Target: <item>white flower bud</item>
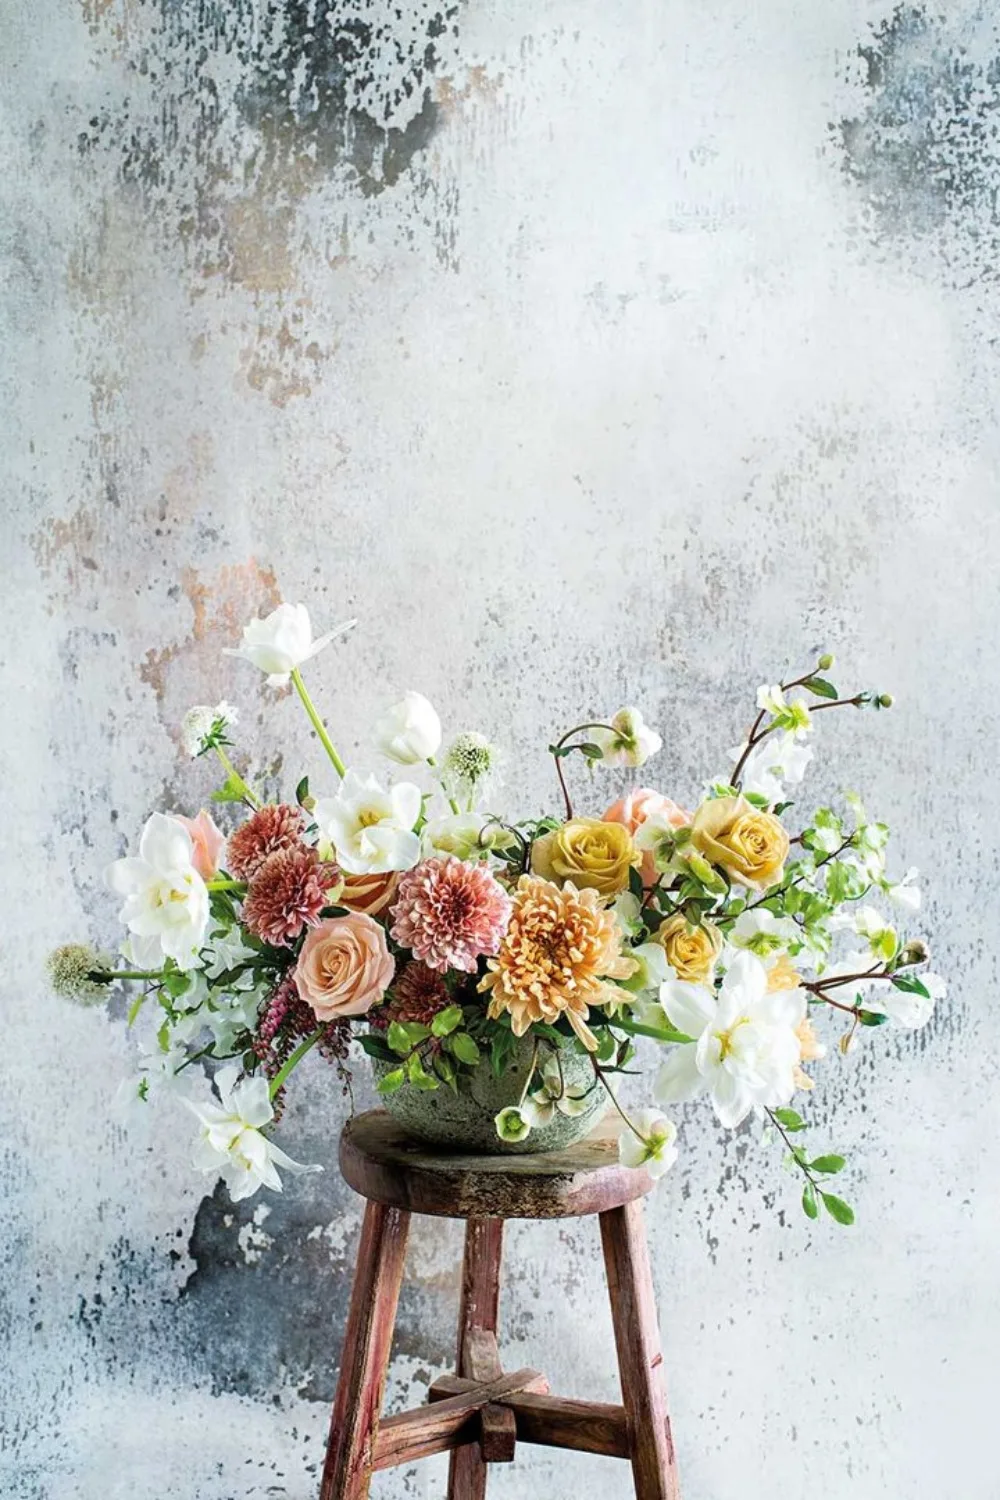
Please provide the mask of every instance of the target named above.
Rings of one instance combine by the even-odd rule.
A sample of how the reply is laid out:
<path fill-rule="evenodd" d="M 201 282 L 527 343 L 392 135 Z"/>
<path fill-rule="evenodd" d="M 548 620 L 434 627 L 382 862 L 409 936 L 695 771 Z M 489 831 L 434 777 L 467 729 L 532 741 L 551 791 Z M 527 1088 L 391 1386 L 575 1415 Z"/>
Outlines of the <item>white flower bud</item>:
<path fill-rule="evenodd" d="M 408 765 L 423 762 L 436 755 L 441 743 L 442 733 L 440 719 L 430 702 L 422 694 L 411 691 L 380 718 L 375 729 L 376 744 L 382 753 L 399 764 Z"/>

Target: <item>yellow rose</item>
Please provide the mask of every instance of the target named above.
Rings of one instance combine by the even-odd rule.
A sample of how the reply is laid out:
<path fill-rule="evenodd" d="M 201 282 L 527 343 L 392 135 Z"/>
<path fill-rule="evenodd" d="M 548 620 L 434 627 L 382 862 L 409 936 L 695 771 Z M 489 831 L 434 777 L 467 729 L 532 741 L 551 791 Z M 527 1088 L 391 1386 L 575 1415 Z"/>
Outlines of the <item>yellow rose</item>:
<path fill-rule="evenodd" d="M 727 871 L 732 879 L 748 887 L 766 889 L 780 881 L 790 845 L 787 833 L 778 818 L 770 813 L 759 810 L 742 797 L 727 797 L 706 801 L 698 808 L 691 825 L 691 842 L 697 851 L 709 861 Z"/>
<path fill-rule="evenodd" d="M 691 982 L 704 982 L 710 979 L 723 945 L 722 933 L 709 923 L 693 927 L 681 912 L 665 920 L 650 939 L 663 947 L 668 962 L 674 970 L 679 980 Z"/>
<path fill-rule="evenodd" d="M 622 825 L 589 818 L 574 818 L 556 830 L 535 841 L 532 847 L 531 864 L 535 874 L 559 884 L 570 880 L 578 889 L 591 888 L 606 897 L 612 897 L 627 887 L 630 869 L 639 864 L 641 856 L 635 847 L 629 830 Z"/>

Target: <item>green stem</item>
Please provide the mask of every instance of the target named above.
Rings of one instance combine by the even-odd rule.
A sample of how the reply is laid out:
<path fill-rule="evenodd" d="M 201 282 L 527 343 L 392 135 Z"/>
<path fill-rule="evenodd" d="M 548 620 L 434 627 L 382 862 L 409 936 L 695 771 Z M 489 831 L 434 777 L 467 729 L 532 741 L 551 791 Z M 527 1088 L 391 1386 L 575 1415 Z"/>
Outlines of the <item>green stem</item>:
<path fill-rule="evenodd" d="M 270 1083 L 269 1090 L 269 1096 L 273 1100 L 293 1070 L 314 1045 L 321 1040 L 327 1028 L 324 1024 L 306 1038 L 291 1054 Z"/>
<path fill-rule="evenodd" d="M 603 1071 L 595 1058 L 591 1056 L 591 1063 L 597 1079 L 604 1088 L 617 1112 L 631 1133 L 646 1146 L 650 1145 L 649 1139 L 638 1128 L 620 1104 Z"/>
<path fill-rule="evenodd" d="M 209 892 L 218 891 L 234 891 L 245 892 L 246 888 L 246 883 L 227 878 L 218 878 L 206 882 L 206 887 Z"/>
<path fill-rule="evenodd" d="M 161 980 L 164 976 L 162 971 L 124 970 L 95 970 L 87 977 L 93 977 L 97 983 L 111 983 L 121 980 Z"/>
<path fill-rule="evenodd" d="M 291 673 L 291 678 L 309 717 L 338 775 L 343 779 L 346 774 L 346 767 L 333 744 L 326 728 L 315 707 L 305 686 L 298 668 L 294 668 Z"/>
<path fill-rule="evenodd" d="M 222 765 L 228 775 L 240 790 L 244 798 L 251 806 L 258 808 L 261 804 L 260 798 L 255 794 L 244 779 L 236 770 L 230 758 L 226 752 L 220 745 L 216 745 L 215 749 Z"/>
<path fill-rule="evenodd" d="M 460 815 L 461 810 L 456 800 L 448 791 L 441 777 L 437 777 L 440 786 L 446 797 L 453 814 Z M 433 769 L 437 769 L 438 762 L 434 756 L 429 755 L 427 758 L 427 764 Z"/>

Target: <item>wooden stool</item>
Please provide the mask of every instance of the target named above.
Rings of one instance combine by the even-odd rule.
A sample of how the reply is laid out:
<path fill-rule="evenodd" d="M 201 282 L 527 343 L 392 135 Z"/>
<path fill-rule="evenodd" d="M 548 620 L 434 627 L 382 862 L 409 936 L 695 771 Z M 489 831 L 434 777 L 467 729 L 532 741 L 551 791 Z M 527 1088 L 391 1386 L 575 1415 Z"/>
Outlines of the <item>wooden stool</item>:
<path fill-rule="evenodd" d="M 448 1500 L 483 1500 L 489 1463 L 512 1462 L 518 1440 L 630 1459 L 637 1500 L 679 1500 L 680 1491 L 660 1369 L 662 1360 L 640 1199 L 654 1186 L 647 1174 L 618 1165 L 616 1135 L 601 1131 L 562 1153 L 470 1157 L 413 1140 L 385 1111 L 373 1111 L 349 1120 L 340 1139 L 340 1165 L 345 1180 L 367 1201 L 319 1500 L 365 1500 L 373 1472 L 451 1449 Z M 599 1215 L 624 1405 L 551 1397 L 545 1377 L 529 1367 L 504 1374 L 496 1347 L 503 1224 L 509 1218 L 553 1219 Z M 430 1404 L 379 1421 L 412 1212 L 467 1221 L 455 1376 L 440 1377 L 430 1388 Z"/>

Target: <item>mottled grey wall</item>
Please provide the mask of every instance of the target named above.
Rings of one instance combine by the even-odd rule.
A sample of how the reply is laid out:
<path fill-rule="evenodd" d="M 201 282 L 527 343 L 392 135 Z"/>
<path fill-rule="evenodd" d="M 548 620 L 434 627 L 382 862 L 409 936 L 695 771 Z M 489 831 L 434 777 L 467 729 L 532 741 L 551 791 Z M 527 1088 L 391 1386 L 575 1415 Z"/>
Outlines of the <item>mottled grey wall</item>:
<path fill-rule="evenodd" d="M 116 926 L 98 875 L 155 804 L 195 810 L 209 774 L 180 756 L 176 722 L 192 700 L 238 701 L 258 774 L 323 773 L 300 715 L 219 651 L 252 611 L 281 597 L 309 602 L 318 625 L 357 613 L 360 629 L 315 664 L 315 692 L 355 756 L 379 705 L 409 685 L 428 693 L 451 725 L 478 725 L 506 740 L 511 808 L 529 814 L 555 792 L 543 749 L 554 727 L 629 699 L 665 731 L 658 783 L 686 802 L 744 724 L 743 694 L 817 643 L 837 651 L 847 678 L 896 690 L 896 711 L 823 723 L 816 795 L 854 784 L 899 828 L 899 860 L 927 870 L 938 966 L 953 979 L 948 1007 L 919 1038 L 892 1035 L 823 1070 L 816 1115 L 851 1156 L 855 1230 L 805 1223 L 773 1156 L 749 1131 L 726 1137 L 699 1106 L 686 1111 L 683 1159 L 650 1206 L 653 1254 L 688 1499 L 995 1500 L 998 1193 L 996 1057 L 997 658 L 1000 39 L 984 5 L 772 0 L 467 0 L 287 0 L 12 0 L 0 15 L 2 315 L 4 790 L 0 1352 L 0 1493 L 18 1500 L 231 1500 L 315 1493 L 359 1214 L 331 1164 L 345 1104 L 321 1064 L 303 1069 L 284 1144 L 332 1170 L 234 1210 L 189 1172 L 189 1126 L 170 1113 L 123 1125 L 109 1105 L 131 1055 L 122 1017 L 68 1010 L 45 994 L 41 957 L 57 938 Z M 592 1224 L 513 1228 L 503 1326 L 510 1364 L 538 1363 L 565 1393 L 615 1399 L 612 1341 Z M 401 1309 L 393 1398 L 411 1400 L 448 1360 L 460 1242 L 455 1225 L 420 1223 Z M 497 1498 L 631 1493 L 623 1467 L 531 1450 L 493 1481 Z M 435 1462 L 378 1480 L 386 1498 L 442 1493 Z"/>

